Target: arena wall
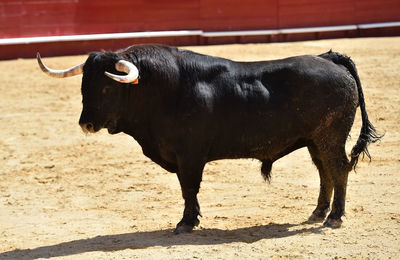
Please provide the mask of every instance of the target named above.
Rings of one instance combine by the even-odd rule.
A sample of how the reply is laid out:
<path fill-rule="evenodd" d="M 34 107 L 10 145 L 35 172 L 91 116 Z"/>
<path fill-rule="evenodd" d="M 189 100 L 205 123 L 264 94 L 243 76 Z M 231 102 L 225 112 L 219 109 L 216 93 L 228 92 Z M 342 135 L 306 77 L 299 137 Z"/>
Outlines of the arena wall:
<path fill-rule="evenodd" d="M 400 35 L 400 0 L 249 0 L 195 0 L 191 1 L 171 0 L 167 1 L 161 0 L 146 1 L 142 0 L 94 0 L 3 0 L 0 3 L 0 59 L 23 57 L 33 57 L 39 48 L 44 55 L 62 55 L 82 53 L 102 49 L 117 49 L 136 43 L 162 43 L 176 45 L 192 45 L 249 42 L 261 42 L 290 41 L 325 38 L 394 35 Z M 79 37 L 68 40 L 53 37 L 64 36 L 96 35 L 114 33 L 151 32 L 163 32 L 166 31 L 187 31 L 187 34 L 156 35 L 143 37 L 135 35 L 118 38 L 109 37 L 92 39 Z M 379 26 L 379 23 L 397 22 L 391 26 Z M 292 30 L 302 28 L 323 28 L 319 30 Z M 358 25 L 378 24 L 377 26 L 363 27 Z M 236 32 L 230 34 L 225 32 Z"/>

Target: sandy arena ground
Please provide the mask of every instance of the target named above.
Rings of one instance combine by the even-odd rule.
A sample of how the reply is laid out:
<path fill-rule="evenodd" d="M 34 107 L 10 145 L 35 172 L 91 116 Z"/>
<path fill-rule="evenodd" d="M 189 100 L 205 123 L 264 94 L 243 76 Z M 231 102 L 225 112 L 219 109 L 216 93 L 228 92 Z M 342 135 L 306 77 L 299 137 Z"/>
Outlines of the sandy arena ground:
<path fill-rule="evenodd" d="M 187 48 L 203 53 L 244 61 L 273 59 L 302 54 L 319 54 L 331 49 L 350 55 L 357 65 L 363 88 L 370 120 L 385 136 L 382 142 L 370 146 L 372 164 L 365 160 L 359 163 L 357 173 L 352 172 L 349 177 L 347 204 L 343 227 L 339 229 L 324 228 L 321 224 L 309 224 L 305 222 L 316 205 L 319 187 L 319 177 L 306 149 L 299 150 L 273 164 L 271 184 L 264 182 L 260 173 L 260 163 L 255 160 L 225 160 L 209 163 L 206 168 L 199 197 L 203 215 L 200 227 L 190 234 L 173 235 L 172 231 L 182 214 L 183 201 L 176 176 L 165 171 L 144 156 L 139 145 L 129 136 L 122 134 L 111 136 L 104 130 L 94 135 L 84 135 L 77 123 L 81 111 L 80 76 L 66 79 L 49 78 L 41 72 L 34 59 L 0 61 L 0 259 L 33 259 L 42 258 L 81 259 L 269 259 L 273 258 L 316 259 L 399 259 L 400 240 L 400 38 L 386 38 L 344 39 L 288 43 L 193 47 Z M 45 58 L 47 65 L 56 68 L 65 68 L 84 61 L 87 56 Z M 348 152 L 357 140 L 361 126 L 359 112 L 346 148 Z"/>

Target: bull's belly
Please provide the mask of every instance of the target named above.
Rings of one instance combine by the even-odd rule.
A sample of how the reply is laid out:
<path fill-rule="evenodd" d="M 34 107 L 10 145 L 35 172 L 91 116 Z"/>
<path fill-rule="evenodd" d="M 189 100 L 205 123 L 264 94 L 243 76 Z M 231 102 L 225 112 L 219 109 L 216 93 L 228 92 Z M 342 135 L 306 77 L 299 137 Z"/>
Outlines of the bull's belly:
<path fill-rule="evenodd" d="M 208 157 L 210 161 L 221 159 L 229 159 L 252 158 L 262 160 L 267 160 L 274 161 L 292 152 L 293 151 L 307 146 L 310 142 L 307 138 L 300 136 L 293 137 L 288 137 L 282 138 L 278 137 L 252 138 L 248 140 L 232 140 L 224 142 L 218 141 L 211 149 Z"/>

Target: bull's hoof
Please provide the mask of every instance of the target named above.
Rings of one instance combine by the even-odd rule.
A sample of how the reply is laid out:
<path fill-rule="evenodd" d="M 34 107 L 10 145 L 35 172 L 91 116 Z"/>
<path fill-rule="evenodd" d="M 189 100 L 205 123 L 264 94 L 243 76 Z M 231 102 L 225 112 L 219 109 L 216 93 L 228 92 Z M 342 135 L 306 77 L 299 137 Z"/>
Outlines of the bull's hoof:
<path fill-rule="evenodd" d="M 174 232 L 174 234 L 179 235 L 177 234 L 186 233 L 191 233 L 193 230 L 194 226 L 186 224 L 187 223 L 179 223 L 175 229 Z"/>
<path fill-rule="evenodd" d="M 188 224 L 183 221 L 179 222 L 176 227 L 174 231 L 174 234 L 189 233 L 191 233 L 192 232 L 194 227 L 199 225 L 199 221 L 200 220 L 196 219 L 193 225 Z"/>
<path fill-rule="evenodd" d="M 328 218 L 324 223 L 323 225 L 326 227 L 335 228 L 340 228 L 342 224 L 343 221 L 340 219 L 332 219 Z"/>
<path fill-rule="evenodd" d="M 182 224 L 184 225 L 177 226 L 174 231 L 174 234 L 178 235 L 179 234 L 186 233 L 190 233 L 192 232 L 194 227 L 186 224 Z"/>
<path fill-rule="evenodd" d="M 325 217 L 326 215 L 321 216 L 321 215 L 313 213 L 308 219 L 308 222 L 311 223 L 319 223 L 324 221 L 325 219 Z"/>
<path fill-rule="evenodd" d="M 316 223 L 323 222 L 325 219 L 327 214 L 330 210 L 329 206 L 328 208 L 322 210 L 318 209 L 314 210 L 311 216 L 309 217 L 308 222 L 312 223 Z"/>

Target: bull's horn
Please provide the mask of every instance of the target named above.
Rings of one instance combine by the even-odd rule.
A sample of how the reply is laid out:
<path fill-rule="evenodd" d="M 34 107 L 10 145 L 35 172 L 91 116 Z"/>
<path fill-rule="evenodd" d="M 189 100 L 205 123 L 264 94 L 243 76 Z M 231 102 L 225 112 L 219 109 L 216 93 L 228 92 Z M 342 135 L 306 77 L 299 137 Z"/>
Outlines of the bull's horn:
<path fill-rule="evenodd" d="M 138 78 L 139 76 L 139 72 L 137 68 L 133 63 L 123 60 L 119 60 L 115 65 L 115 69 L 120 72 L 124 72 L 128 75 L 117 75 L 110 73 L 106 71 L 105 74 L 106 75 L 112 79 L 119 82 L 124 83 L 131 83 L 135 82 Z"/>
<path fill-rule="evenodd" d="M 48 75 L 53 77 L 60 78 L 69 77 L 81 74 L 83 73 L 83 67 L 85 63 L 80 64 L 68 69 L 64 70 L 55 70 L 51 69 L 44 65 L 41 59 L 41 57 L 39 53 L 37 53 L 37 60 L 40 67 L 42 71 Z"/>

